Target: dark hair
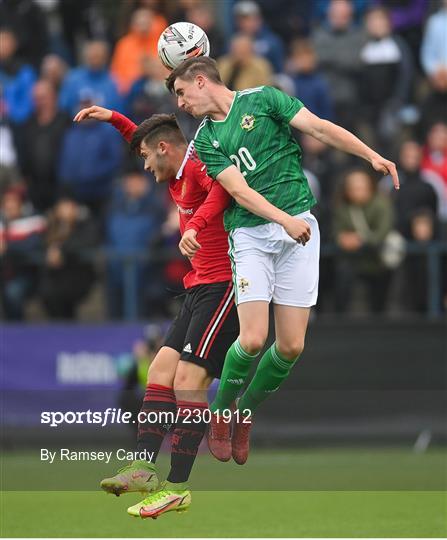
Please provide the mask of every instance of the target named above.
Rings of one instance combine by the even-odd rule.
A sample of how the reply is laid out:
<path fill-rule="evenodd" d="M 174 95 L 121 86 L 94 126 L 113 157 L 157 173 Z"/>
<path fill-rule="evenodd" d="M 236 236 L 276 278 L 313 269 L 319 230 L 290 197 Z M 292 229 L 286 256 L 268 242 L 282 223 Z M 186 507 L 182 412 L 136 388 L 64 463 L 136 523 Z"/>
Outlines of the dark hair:
<path fill-rule="evenodd" d="M 162 140 L 179 144 L 187 144 L 185 137 L 177 121 L 175 114 L 153 114 L 150 118 L 145 120 L 138 126 L 133 135 L 130 144 L 130 151 L 139 152 L 140 146 L 143 141 L 147 144 L 157 144 Z"/>
<path fill-rule="evenodd" d="M 174 84 L 177 78 L 190 81 L 194 79 L 199 74 L 203 74 L 211 81 L 222 86 L 224 84 L 222 80 L 215 60 L 209 57 L 202 56 L 188 59 L 184 61 L 174 69 L 166 80 L 166 86 L 171 93 L 174 93 Z"/>

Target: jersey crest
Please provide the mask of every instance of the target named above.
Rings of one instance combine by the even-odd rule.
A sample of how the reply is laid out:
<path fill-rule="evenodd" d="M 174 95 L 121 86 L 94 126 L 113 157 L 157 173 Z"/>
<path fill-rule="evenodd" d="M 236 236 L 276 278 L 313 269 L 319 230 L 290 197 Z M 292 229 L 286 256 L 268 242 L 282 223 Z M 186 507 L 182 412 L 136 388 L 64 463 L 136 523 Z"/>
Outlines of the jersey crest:
<path fill-rule="evenodd" d="M 246 114 L 242 115 L 241 122 L 240 124 L 241 128 L 248 132 L 255 128 L 255 117 L 252 115 L 246 113 Z"/>

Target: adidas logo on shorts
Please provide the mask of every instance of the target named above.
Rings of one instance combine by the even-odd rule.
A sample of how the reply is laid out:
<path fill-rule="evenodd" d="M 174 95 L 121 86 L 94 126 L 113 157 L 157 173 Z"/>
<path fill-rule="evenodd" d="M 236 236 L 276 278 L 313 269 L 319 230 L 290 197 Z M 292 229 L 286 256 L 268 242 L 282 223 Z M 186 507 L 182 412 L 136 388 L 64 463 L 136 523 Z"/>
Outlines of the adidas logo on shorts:
<path fill-rule="evenodd" d="M 191 344 L 189 343 L 184 347 L 183 351 L 188 353 L 192 353 L 192 351 Z"/>

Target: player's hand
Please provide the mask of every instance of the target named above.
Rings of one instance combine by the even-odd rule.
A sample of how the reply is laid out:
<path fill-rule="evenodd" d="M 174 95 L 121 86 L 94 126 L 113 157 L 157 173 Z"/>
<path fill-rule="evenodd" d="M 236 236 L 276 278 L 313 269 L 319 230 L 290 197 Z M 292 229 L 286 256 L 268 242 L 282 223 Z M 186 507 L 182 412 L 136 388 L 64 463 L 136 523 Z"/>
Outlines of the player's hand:
<path fill-rule="evenodd" d="M 391 175 L 393 181 L 394 187 L 397 191 L 400 187 L 400 184 L 396 166 L 393 162 L 389 161 L 379 155 L 371 160 L 372 165 L 375 170 L 381 172 L 385 175 Z"/>
<path fill-rule="evenodd" d="M 100 121 L 107 122 L 111 120 L 112 114 L 112 110 L 107 109 L 99 106 L 93 105 L 95 106 L 88 107 L 83 109 L 76 114 L 73 120 L 75 122 L 80 122 L 84 120 L 90 119 L 94 119 Z"/>
<path fill-rule="evenodd" d="M 300 243 L 304 246 L 310 239 L 311 233 L 310 225 L 304 220 L 291 217 L 284 226 L 284 228 L 289 235 L 290 236 L 299 243 Z"/>
<path fill-rule="evenodd" d="M 182 255 L 186 256 L 191 259 L 195 255 L 196 251 L 202 247 L 196 240 L 197 232 L 193 229 L 187 229 L 184 233 L 179 243 L 179 247 Z"/>

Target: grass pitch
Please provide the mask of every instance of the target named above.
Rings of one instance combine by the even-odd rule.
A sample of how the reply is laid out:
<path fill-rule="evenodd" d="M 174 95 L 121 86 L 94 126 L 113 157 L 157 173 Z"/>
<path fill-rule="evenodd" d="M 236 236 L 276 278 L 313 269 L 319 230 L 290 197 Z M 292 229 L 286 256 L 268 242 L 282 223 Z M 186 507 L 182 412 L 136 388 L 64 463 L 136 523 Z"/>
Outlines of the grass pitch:
<path fill-rule="evenodd" d="M 125 509 L 139 500 L 139 494 L 124 495 L 119 498 L 95 490 L 97 483 L 103 476 L 114 472 L 117 464 L 41 464 L 36 453 L 2 455 L 2 477 L 3 489 L 0 510 L 2 537 L 282 537 L 447 537 L 447 463 L 445 450 L 432 450 L 420 456 L 401 449 L 350 450 L 346 449 L 254 452 L 244 467 L 216 462 L 207 455 L 200 455 L 191 480 L 193 504 L 186 514 L 169 513 L 156 520 L 142 520 L 128 516 Z M 162 456 L 160 471 L 166 472 L 167 456 Z M 12 491 L 14 476 L 20 490 Z M 26 480 L 29 484 L 26 492 L 21 484 Z"/>

